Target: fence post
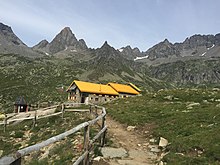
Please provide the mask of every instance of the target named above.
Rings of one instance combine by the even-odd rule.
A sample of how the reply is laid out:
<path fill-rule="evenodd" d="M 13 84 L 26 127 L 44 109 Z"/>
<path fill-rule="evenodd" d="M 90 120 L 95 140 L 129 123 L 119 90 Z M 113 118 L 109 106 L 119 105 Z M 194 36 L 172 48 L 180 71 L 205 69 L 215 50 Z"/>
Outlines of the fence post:
<path fill-rule="evenodd" d="M 103 147 L 105 143 L 106 130 L 101 137 L 100 142 L 101 147 Z M 102 120 L 102 124 L 101 128 L 102 130 L 105 126 L 105 124 L 106 116 L 103 116 Z"/>
<path fill-rule="evenodd" d="M 90 134 L 89 136 L 90 129 L 89 125 L 85 127 L 84 130 L 84 152 L 89 151 L 89 148 Z M 89 165 L 89 152 L 88 153 L 84 159 L 83 161 L 83 165 Z"/>
<path fill-rule="evenodd" d="M 64 114 L 65 110 L 64 104 L 61 105 L 62 111 L 62 120 L 64 118 Z"/>
<path fill-rule="evenodd" d="M 40 109 L 40 102 L 38 100 L 38 109 Z"/>
<path fill-rule="evenodd" d="M 35 110 L 35 112 L 33 120 L 33 127 L 35 127 L 37 118 L 37 110 Z"/>
<path fill-rule="evenodd" d="M 4 123 L 4 132 L 6 132 L 7 122 L 7 114 L 5 114 Z"/>

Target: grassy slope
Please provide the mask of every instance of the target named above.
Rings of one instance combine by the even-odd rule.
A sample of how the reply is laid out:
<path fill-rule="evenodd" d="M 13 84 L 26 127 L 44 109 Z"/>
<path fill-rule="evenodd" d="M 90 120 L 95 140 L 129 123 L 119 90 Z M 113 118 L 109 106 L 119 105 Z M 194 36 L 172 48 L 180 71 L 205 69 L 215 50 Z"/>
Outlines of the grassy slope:
<path fill-rule="evenodd" d="M 38 120 L 37 121 L 37 126 L 33 128 L 32 121 L 24 121 L 18 124 L 14 125 L 8 125 L 7 130 L 4 134 L 3 131 L 3 127 L 0 127 L 0 150 L 3 150 L 3 155 L 7 155 L 21 148 L 35 144 L 66 131 L 83 122 L 88 120 L 90 118 L 87 118 L 88 114 L 86 113 L 76 113 L 66 112 L 63 119 L 59 116 L 55 116 Z M 48 157 L 45 158 L 39 161 L 39 159 L 45 151 L 36 152 L 31 154 L 31 158 L 26 158 L 28 164 L 51 164 L 53 161 L 53 164 L 61 164 L 59 163 L 71 164 L 71 160 L 75 157 L 78 157 L 82 148 L 78 148 L 77 144 L 73 143 L 78 139 L 78 145 L 82 145 L 83 134 L 83 130 L 76 134 L 70 136 L 56 143 L 50 150 Z M 65 151 L 66 152 L 60 152 L 60 150 Z"/>
<path fill-rule="evenodd" d="M 40 102 L 58 102 L 66 100 L 67 95 L 64 91 L 63 93 L 59 92 L 58 88 L 62 86 L 66 87 L 75 79 L 85 80 L 87 81 L 91 80 L 99 82 L 98 79 L 101 75 L 99 73 L 105 74 L 108 73 L 110 74 L 114 72 L 115 66 L 113 71 L 107 69 L 103 66 L 104 69 L 99 68 L 95 73 L 83 78 L 82 74 L 83 75 L 88 72 L 90 67 L 97 65 L 83 61 L 77 61 L 73 58 L 60 59 L 47 57 L 36 59 L 35 60 L 26 58 L 17 55 L 9 54 L 5 55 L 0 55 L 0 83 L 1 87 L 0 92 L 0 111 L 8 112 L 13 111 L 13 103 L 18 96 L 24 96 L 26 100 L 29 104 Z M 118 72 L 116 76 L 120 78 L 122 82 L 132 82 L 140 86 L 145 86 L 149 89 L 160 89 L 163 87 L 167 86 L 165 83 L 145 76 L 143 76 L 141 81 L 136 80 L 130 77 L 124 77 L 120 75 L 122 71 L 127 72 L 133 72 L 129 69 L 124 68 Z M 106 82 L 103 79 L 103 83 L 107 83 L 109 80 L 108 78 Z"/>
<path fill-rule="evenodd" d="M 166 149 L 171 152 L 163 159 L 170 164 L 220 164 L 220 133 L 219 135 L 220 127 L 219 128 L 220 120 L 220 111 L 217 105 L 220 104 L 220 92 L 209 90 L 199 89 L 195 90 L 191 89 L 178 89 L 174 90 L 162 91 L 155 93 L 145 94 L 142 96 L 133 98 L 129 98 L 125 100 L 118 100 L 113 103 L 106 104 L 108 108 L 108 113 L 121 122 L 130 125 L 138 125 L 144 127 L 147 125 L 154 125 L 152 134 L 157 140 L 161 136 L 167 139 L 171 143 Z M 192 106 L 192 110 L 186 106 L 192 103 L 199 103 L 199 105 Z M 182 153 L 183 155 L 178 154 L 176 153 Z"/>
<path fill-rule="evenodd" d="M 59 92 L 58 88 L 63 85 L 67 86 L 75 79 L 75 75 L 80 72 L 80 70 L 74 69 L 72 65 L 73 65 L 74 61 L 65 60 L 63 61 L 59 61 L 55 59 L 51 60 L 52 59 L 39 59 L 32 61 L 26 58 L 21 57 L 14 55 L 1 55 L 0 58 L 1 62 L 0 65 L 1 69 L 0 74 L 1 79 L 0 80 L 1 87 L 0 92 L 0 109 L 7 112 L 13 109 L 13 103 L 18 96 L 24 96 L 27 102 L 30 103 L 53 101 L 54 102 L 66 100 L 67 94 L 65 93 Z M 77 66 L 76 64 L 73 66 Z"/>

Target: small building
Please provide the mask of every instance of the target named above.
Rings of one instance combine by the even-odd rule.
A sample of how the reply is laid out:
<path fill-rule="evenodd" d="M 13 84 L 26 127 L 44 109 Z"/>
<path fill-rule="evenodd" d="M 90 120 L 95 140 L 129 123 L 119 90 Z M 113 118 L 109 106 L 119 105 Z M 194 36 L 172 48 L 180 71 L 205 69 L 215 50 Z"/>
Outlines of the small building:
<path fill-rule="evenodd" d="M 140 94 L 139 91 L 130 85 L 121 84 L 113 83 L 109 83 L 107 84 L 113 88 L 113 89 L 119 93 L 119 97 L 123 98 L 124 97 L 134 96 Z"/>
<path fill-rule="evenodd" d="M 108 85 L 97 84 L 93 83 L 80 81 L 74 80 L 68 88 L 67 90 L 68 94 L 68 100 L 73 101 L 77 103 L 99 103 L 109 101 L 119 96 L 119 93 L 112 88 Z"/>
<path fill-rule="evenodd" d="M 15 113 L 26 112 L 28 112 L 28 106 L 24 98 L 24 97 L 21 96 L 17 98 L 14 105 L 14 109 Z"/>

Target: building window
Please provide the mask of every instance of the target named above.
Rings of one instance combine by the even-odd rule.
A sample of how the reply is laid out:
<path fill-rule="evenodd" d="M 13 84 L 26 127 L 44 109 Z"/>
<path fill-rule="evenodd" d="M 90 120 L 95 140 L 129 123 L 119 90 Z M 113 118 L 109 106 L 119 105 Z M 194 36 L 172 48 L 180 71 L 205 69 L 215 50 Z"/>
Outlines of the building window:
<path fill-rule="evenodd" d="M 99 99 L 100 98 L 95 98 L 95 101 L 98 101 Z"/>

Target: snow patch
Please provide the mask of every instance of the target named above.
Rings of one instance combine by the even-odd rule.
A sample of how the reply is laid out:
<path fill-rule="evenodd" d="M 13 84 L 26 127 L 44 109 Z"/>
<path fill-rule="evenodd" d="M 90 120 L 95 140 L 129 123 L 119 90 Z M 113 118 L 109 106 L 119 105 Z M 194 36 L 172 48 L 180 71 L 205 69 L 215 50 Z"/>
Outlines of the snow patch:
<path fill-rule="evenodd" d="M 212 49 L 215 45 L 214 43 L 210 48 L 207 48 L 207 50 L 208 50 Z"/>
<path fill-rule="evenodd" d="M 124 50 L 122 48 L 117 50 L 119 50 L 121 52 Z"/>
<path fill-rule="evenodd" d="M 70 49 L 72 50 L 69 51 L 73 52 L 77 52 L 77 50 Z"/>
<path fill-rule="evenodd" d="M 134 61 L 142 59 L 148 58 L 148 54 L 147 56 L 140 57 L 136 57 L 134 60 Z"/>
<path fill-rule="evenodd" d="M 199 56 L 203 56 L 207 53 L 205 51 L 204 53 Z"/>
<path fill-rule="evenodd" d="M 50 55 L 46 52 L 44 53 L 48 56 Z"/>

